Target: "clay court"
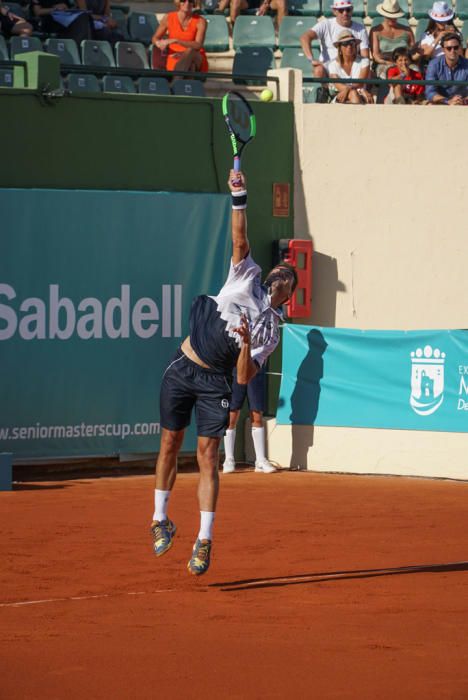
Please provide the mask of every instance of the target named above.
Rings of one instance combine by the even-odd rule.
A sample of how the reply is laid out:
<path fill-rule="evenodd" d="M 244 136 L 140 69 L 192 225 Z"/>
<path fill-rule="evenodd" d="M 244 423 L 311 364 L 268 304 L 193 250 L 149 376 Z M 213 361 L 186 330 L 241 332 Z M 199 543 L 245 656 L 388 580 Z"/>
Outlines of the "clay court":
<path fill-rule="evenodd" d="M 148 527 L 152 506 L 152 477 L 146 476 L 19 483 L 11 493 L 0 493 L 1 549 L 1 596 L 0 619 L 2 700 L 96 698 L 312 698 L 464 700 L 468 697 L 468 523 L 467 482 L 286 472 L 268 476 L 247 471 L 222 476 L 212 567 L 205 577 L 191 578 L 185 568 L 198 525 L 195 473 L 180 474 L 169 510 L 179 529 L 173 549 L 160 559 L 153 557 Z"/>

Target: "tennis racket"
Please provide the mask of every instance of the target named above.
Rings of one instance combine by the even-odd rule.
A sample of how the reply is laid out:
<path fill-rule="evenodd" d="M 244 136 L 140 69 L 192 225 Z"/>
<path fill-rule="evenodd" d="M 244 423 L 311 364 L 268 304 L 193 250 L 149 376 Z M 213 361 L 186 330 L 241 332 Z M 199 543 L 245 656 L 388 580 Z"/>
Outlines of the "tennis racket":
<path fill-rule="evenodd" d="M 256 120 L 251 107 L 247 101 L 242 95 L 235 91 L 230 91 L 224 95 L 222 102 L 222 110 L 230 138 L 233 151 L 234 161 L 233 169 L 238 173 L 241 168 L 241 154 L 246 145 L 255 137 L 256 131 Z"/>

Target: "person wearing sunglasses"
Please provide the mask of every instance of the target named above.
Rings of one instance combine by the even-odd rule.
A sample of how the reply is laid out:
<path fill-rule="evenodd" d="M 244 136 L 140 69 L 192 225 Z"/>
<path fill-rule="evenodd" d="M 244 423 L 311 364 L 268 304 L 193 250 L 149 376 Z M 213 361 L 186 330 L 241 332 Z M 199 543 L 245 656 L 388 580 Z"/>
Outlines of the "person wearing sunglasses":
<path fill-rule="evenodd" d="M 428 66 L 426 74 L 426 80 L 447 80 L 466 81 L 466 85 L 426 85 L 426 97 L 431 104 L 459 105 L 468 105 L 468 60 L 462 54 L 462 45 L 458 33 L 453 32 L 445 34 L 441 41 L 443 55 L 431 60 Z"/>
<path fill-rule="evenodd" d="M 454 23 L 455 14 L 451 6 L 444 1 L 436 1 L 428 12 L 429 16 L 429 21 L 427 25 L 423 36 L 420 42 L 420 47 L 424 57 L 425 63 L 444 54 L 441 43 L 444 36 L 449 32 L 459 34 L 461 42 L 462 37 Z"/>
<path fill-rule="evenodd" d="M 338 39 L 335 43 L 338 51 L 338 57 L 329 63 L 329 73 L 331 78 L 352 78 L 365 79 L 369 76 L 370 66 L 369 58 L 361 58 L 358 54 L 358 47 L 359 43 L 349 30 L 345 30 L 340 35 Z M 372 104 L 373 100 L 372 96 L 366 88 L 365 84 L 337 83 L 333 86 L 337 92 L 334 102 L 345 104 L 347 103 L 356 104 Z"/>
<path fill-rule="evenodd" d="M 207 28 L 207 23 L 204 17 L 194 13 L 194 4 L 192 0 L 176 0 L 176 11 L 166 14 L 162 19 L 152 39 L 152 43 L 162 52 L 167 54 L 165 69 L 171 71 L 207 72 L 209 68 L 205 50 L 203 46 Z"/>
<path fill-rule="evenodd" d="M 302 34 L 300 41 L 305 55 L 311 63 L 313 76 L 317 78 L 328 77 L 329 73 L 329 63 L 337 58 L 338 52 L 336 44 L 341 32 L 348 29 L 359 43 L 360 49 L 360 55 L 364 58 L 369 58 L 369 45 L 367 32 L 364 25 L 353 21 L 352 17 L 353 7 L 351 0 L 334 0 L 332 5 L 333 17 L 319 22 Z M 321 49 L 319 59 L 314 58 L 312 50 L 312 40 L 319 40 Z"/>

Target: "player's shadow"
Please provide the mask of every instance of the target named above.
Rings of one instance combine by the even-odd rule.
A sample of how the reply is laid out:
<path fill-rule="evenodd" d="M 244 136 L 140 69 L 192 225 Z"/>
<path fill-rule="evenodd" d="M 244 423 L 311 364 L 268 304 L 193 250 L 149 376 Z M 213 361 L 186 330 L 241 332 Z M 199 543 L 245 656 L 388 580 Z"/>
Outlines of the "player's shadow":
<path fill-rule="evenodd" d="M 308 450 L 313 445 L 314 425 L 319 406 L 321 387 L 321 380 L 323 376 L 323 356 L 328 346 L 322 333 L 317 329 L 312 329 L 307 335 L 308 350 L 297 372 L 296 383 L 291 396 L 291 412 L 290 416 L 292 437 L 292 446 L 290 462 L 290 468 L 306 469 Z"/>
<path fill-rule="evenodd" d="M 58 484 L 36 483 L 12 483 L 12 491 L 18 491 L 33 490 L 38 491 L 62 489 L 70 487 L 68 484 Z"/>
<path fill-rule="evenodd" d="M 223 591 L 236 591 L 299 585 L 307 585 L 328 582 L 373 578 L 385 576 L 390 576 L 427 573 L 443 573 L 468 571 L 468 561 L 434 564 L 415 565 L 391 568 L 344 570 L 345 571 L 320 572 L 307 573 L 281 577 L 261 578 L 237 580 L 210 584 L 211 587 L 218 588 Z"/>

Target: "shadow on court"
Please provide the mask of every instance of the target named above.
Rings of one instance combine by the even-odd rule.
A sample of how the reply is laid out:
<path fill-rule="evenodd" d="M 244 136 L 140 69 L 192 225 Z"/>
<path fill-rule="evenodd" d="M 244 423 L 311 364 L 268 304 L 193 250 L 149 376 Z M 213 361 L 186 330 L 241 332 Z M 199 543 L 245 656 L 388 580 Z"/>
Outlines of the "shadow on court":
<path fill-rule="evenodd" d="M 35 483 L 12 483 L 12 491 L 36 491 L 55 490 L 60 489 L 69 488 L 70 485 L 65 483 L 61 484 Z"/>
<path fill-rule="evenodd" d="M 308 573 L 288 576 L 258 579 L 250 579 L 230 581 L 210 584 L 210 586 L 225 591 L 252 590 L 253 589 L 279 587 L 327 582 L 392 576 L 409 574 L 430 573 L 442 573 L 468 571 L 468 561 L 437 564 L 416 565 L 392 568 L 368 569 L 362 569 L 341 571 Z"/>

